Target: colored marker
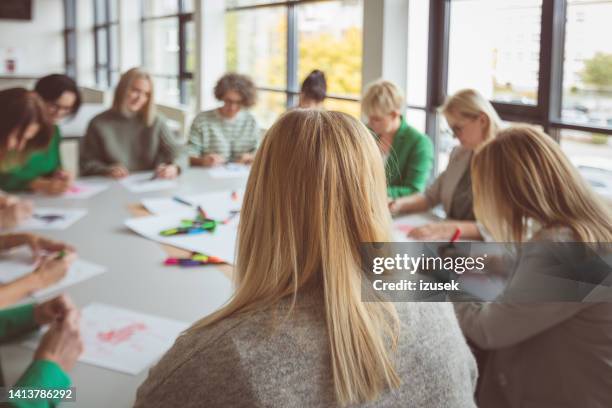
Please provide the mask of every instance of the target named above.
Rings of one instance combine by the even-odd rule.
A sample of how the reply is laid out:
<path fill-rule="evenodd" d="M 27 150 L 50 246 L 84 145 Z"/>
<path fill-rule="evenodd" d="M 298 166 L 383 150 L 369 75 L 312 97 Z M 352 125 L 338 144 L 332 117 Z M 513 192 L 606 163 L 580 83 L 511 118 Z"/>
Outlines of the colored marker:
<path fill-rule="evenodd" d="M 59 260 L 65 257 L 66 253 L 66 251 L 62 250 L 60 250 L 55 259 L 58 260 Z"/>
<path fill-rule="evenodd" d="M 461 230 L 458 228 L 457 227 L 450 241 L 450 244 L 454 244 L 459 238 L 461 234 Z"/>
<path fill-rule="evenodd" d="M 225 219 L 222 221 L 221 222 L 223 225 L 227 224 L 241 212 L 237 210 L 232 210 L 231 212 L 230 210 L 230 215 Z"/>
<path fill-rule="evenodd" d="M 187 206 L 191 207 L 195 206 L 193 204 L 177 196 L 175 196 L 171 198 L 173 199 L 173 200 L 179 203 Z"/>
<path fill-rule="evenodd" d="M 197 206 L 197 211 L 198 215 L 205 219 L 207 218 L 206 212 L 204 210 L 201 206 Z"/>

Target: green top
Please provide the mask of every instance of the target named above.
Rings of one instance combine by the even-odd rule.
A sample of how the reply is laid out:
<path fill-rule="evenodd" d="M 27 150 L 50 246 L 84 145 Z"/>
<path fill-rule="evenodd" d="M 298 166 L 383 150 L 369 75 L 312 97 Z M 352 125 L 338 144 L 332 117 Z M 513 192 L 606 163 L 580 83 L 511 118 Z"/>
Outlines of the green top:
<path fill-rule="evenodd" d="M 399 128 L 393 138 L 392 145 L 386 160 L 386 172 L 388 188 L 388 196 L 394 199 L 415 193 L 424 191 L 433 165 L 433 144 L 427 136 L 407 124 L 407 123 L 402 115 Z"/>
<path fill-rule="evenodd" d="M 61 134 L 58 126 L 55 126 L 54 134 L 47 148 L 43 150 L 35 151 L 29 155 L 23 164 L 13 167 L 9 171 L 0 173 L 0 189 L 6 191 L 16 191 L 29 189 L 31 182 L 40 177 L 50 176 L 61 167 L 60 146 L 61 138 Z"/>
<path fill-rule="evenodd" d="M 15 387 L 25 387 L 43 389 L 66 389 L 70 387 L 71 383 L 70 379 L 60 366 L 54 362 L 46 360 L 35 360 L 30 365 L 15 385 Z M 36 324 L 34 320 L 34 304 L 28 304 L 20 306 L 0 310 L 0 340 L 5 340 L 13 336 L 18 335 L 36 328 Z M 59 401 L 55 400 L 44 400 L 24 400 L 17 402 L 11 402 L 8 406 L 18 408 L 46 408 L 58 406 Z"/>

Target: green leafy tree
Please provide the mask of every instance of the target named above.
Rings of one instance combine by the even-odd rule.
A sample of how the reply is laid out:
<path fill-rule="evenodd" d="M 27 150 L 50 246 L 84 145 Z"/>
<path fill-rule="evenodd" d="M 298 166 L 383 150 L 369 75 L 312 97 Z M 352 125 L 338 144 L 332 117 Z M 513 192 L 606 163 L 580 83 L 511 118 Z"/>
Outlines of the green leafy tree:
<path fill-rule="evenodd" d="M 594 86 L 601 90 L 612 88 L 612 54 L 598 52 L 592 58 L 585 61 L 584 64 L 584 68 L 581 74 L 582 80 L 586 83 Z"/>

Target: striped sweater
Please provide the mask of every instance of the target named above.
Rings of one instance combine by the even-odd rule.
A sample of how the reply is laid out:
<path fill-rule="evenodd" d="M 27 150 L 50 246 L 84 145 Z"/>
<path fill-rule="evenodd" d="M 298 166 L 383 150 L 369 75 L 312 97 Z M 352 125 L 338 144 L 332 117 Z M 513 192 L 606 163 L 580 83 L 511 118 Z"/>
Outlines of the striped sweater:
<path fill-rule="evenodd" d="M 202 112 L 196 116 L 191 127 L 189 139 L 189 155 L 199 157 L 208 154 L 219 154 L 226 160 L 237 160 L 242 154 L 254 152 L 258 145 L 261 132 L 253 115 L 249 112 L 243 109 L 233 118 L 229 120 L 223 118 L 216 109 Z"/>

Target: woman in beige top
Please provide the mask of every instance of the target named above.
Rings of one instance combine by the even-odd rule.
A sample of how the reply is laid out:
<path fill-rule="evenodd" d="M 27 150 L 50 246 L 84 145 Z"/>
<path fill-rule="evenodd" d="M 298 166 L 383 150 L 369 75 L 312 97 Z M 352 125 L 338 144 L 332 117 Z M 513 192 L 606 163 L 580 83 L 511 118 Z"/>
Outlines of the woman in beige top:
<path fill-rule="evenodd" d="M 362 302 L 362 261 L 359 253 L 361 242 L 384 242 L 390 238 L 390 218 L 387 208 L 383 162 L 376 143 L 364 125 L 349 115 L 321 110 L 293 110 L 283 115 L 268 131 L 256 155 L 247 185 L 240 221 L 235 272 L 237 283 L 235 294 L 225 307 L 199 321 L 185 332 L 151 372 L 137 393 L 136 407 L 329 407 L 343 405 L 377 407 L 474 407 L 473 394 L 476 372 L 473 358 L 461 334 L 451 305 L 447 303 L 414 303 Z"/>
<path fill-rule="evenodd" d="M 467 239 L 482 239 L 482 235 L 476 223 L 473 211 L 470 166 L 473 151 L 485 141 L 494 137 L 497 132 L 501 127 L 501 120 L 492 105 L 480 94 L 476 90 L 467 89 L 458 92 L 449 97 L 441 109 L 454 135 L 459 141 L 461 145 L 457 147 L 451 152 L 446 170 L 440 174 L 431 186 L 423 193 L 419 193 L 397 199 L 390 204 L 390 210 L 394 215 L 427 211 L 441 203 L 447 215 L 448 221 L 430 224 L 413 229 L 409 235 L 416 239 L 449 239 L 454 233 L 458 227 L 461 231 L 461 237 Z"/>
<path fill-rule="evenodd" d="M 515 407 L 561 408 L 566 407 L 612 407 L 612 305 L 609 288 L 599 287 L 607 292 L 601 302 L 514 303 L 510 302 L 456 304 L 456 309 L 463 332 L 478 348 L 489 350 L 477 398 L 480 407 L 510 408 Z M 474 206 L 477 217 L 497 241 L 522 243 L 528 241 L 582 242 L 597 246 L 612 243 L 612 216 L 577 173 L 556 143 L 545 134 L 529 126 L 517 126 L 500 132 L 496 139 L 482 147 L 473 157 Z M 538 265 L 552 257 L 562 260 L 568 257 L 566 252 L 540 254 Z M 533 272 L 526 272 L 523 283 L 532 275 L 531 282 L 540 282 Z M 527 230 L 529 224 L 542 226 L 532 234 Z"/>

